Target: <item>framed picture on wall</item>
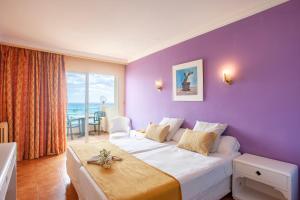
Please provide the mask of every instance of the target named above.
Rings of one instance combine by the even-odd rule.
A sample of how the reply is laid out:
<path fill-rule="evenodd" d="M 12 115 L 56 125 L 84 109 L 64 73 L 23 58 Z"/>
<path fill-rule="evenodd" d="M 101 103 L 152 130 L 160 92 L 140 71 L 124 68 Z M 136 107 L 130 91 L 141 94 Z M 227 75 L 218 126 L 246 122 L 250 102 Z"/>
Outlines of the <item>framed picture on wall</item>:
<path fill-rule="evenodd" d="M 177 65 L 174 65 L 172 69 L 173 83 L 173 101 L 203 101 L 203 60 L 202 59 Z"/>

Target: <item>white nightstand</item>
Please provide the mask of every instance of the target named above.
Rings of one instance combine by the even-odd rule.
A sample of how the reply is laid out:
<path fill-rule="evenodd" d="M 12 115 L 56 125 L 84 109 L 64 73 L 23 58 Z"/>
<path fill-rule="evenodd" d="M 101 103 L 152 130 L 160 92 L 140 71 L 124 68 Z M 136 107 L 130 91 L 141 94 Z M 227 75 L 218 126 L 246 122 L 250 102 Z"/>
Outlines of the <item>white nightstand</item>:
<path fill-rule="evenodd" d="M 257 156 L 248 154 L 244 154 L 233 161 L 233 169 L 232 194 L 234 199 L 239 200 L 298 200 L 298 167 L 295 165 L 262 157 Z"/>

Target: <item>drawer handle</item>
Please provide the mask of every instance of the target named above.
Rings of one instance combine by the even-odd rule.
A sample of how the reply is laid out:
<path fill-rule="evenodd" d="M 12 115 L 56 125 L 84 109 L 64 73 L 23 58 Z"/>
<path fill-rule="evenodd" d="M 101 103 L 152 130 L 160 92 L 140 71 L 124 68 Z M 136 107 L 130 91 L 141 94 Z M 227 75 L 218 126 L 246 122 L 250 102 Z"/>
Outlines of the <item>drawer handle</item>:
<path fill-rule="evenodd" d="M 259 177 L 261 174 L 261 172 L 260 171 L 256 171 L 256 173 Z"/>

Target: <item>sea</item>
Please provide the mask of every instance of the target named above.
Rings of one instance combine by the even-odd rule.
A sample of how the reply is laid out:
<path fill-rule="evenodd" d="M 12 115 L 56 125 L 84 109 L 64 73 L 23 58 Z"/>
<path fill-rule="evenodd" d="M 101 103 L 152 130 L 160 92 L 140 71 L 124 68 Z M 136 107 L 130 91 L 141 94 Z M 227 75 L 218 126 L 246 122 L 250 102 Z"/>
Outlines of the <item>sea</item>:
<path fill-rule="evenodd" d="M 68 103 L 67 114 L 69 116 L 75 118 L 85 116 L 85 103 Z M 102 105 L 99 103 L 89 103 L 88 109 L 90 117 L 91 116 L 93 116 L 95 112 L 100 111 L 102 111 Z M 106 107 L 111 106 L 113 106 L 113 104 L 105 104 Z"/>

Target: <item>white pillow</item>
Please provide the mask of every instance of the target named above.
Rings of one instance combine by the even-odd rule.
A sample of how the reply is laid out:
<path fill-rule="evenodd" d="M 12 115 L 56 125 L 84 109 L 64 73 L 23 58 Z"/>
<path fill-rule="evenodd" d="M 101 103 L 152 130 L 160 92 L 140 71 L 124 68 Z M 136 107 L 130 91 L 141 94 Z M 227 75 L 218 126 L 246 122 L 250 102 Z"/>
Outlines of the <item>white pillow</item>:
<path fill-rule="evenodd" d="M 209 132 L 213 132 L 218 135 L 217 136 L 217 137 L 212 148 L 210 152 L 212 153 L 217 151 L 218 146 L 220 141 L 220 137 L 227 127 L 227 124 L 215 123 L 211 123 L 199 121 L 197 121 L 193 129 L 194 131 Z"/>
<path fill-rule="evenodd" d="M 175 134 L 172 139 L 174 141 L 179 142 L 179 141 L 181 138 L 186 129 L 185 128 L 182 128 L 178 129 L 178 130 Z"/>
<path fill-rule="evenodd" d="M 231 154 L 235 152 L 238 152 L 240 148 L 240 145 L 238 141 L 235 137 L 229 136 L 221 136 L 220 138 L 220 142 L 218 147 L 217 152 L 224 154 Z"/>
<path fill-rule="evenodd" d="M 184 120 L 179 118 L 167 118 L 165 116 L 159 124 L 162 125 L 170 125 L 169 133 L 166 139 L 166 141 L 170 141 L 173 137 L 178 129 L 179 129 L 182 124 Z"/>

